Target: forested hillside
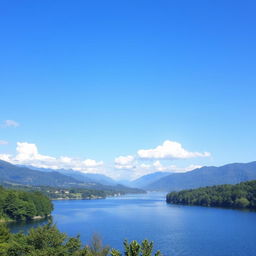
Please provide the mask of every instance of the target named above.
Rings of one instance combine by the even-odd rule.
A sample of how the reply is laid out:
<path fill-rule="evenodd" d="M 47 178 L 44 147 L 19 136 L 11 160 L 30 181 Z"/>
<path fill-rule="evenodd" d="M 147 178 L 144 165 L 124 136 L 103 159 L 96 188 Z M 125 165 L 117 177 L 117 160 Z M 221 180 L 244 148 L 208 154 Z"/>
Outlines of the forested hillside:
<path fill-rule="evenodd" d="M 68 176 L 52 170 L 48 168 L 48 171 L 43 171 L 31 169 L 27 167 L 14 165 L 5 161 L 0 160 L 0 185 L 7 186 L 17 186 L 46 187 L 70 189 L 77 188 L 85 189 L 90 190 L 97 190 L 101 192 L 105 191 L 107 195 L 119 193 L 123 194 L 128 193 L 145 193 L 145 191 L 141 189 L 127 187 L 121 184 L 105 185 L 97 182 L 92 178 L 97 176 L 98 179 L 103 179 L 104 176 L 94 174 L 90 175 L 89 174 L 90 178 L 87 177 L 78 172 L 72 171 L 66 171 L 72 173 L 78 173 L 74 177 Z M 107 177 L 104 178 L 107 180 Z M 102 183 L 106 183 L 106 181 Z"/>
<path fill-rule="evenodd" d="M 4 221 L 13 220 L 18 221 L 25 220 L 29 220 L 36 216 L 41 216 L 43 217 L 49 215 L 53 209 L 53 206 L 50 200 L 46 196 L 39 192 L 32 192 L 18 191 L 6 189 L 0 186 L 0 221 Z"/>
<path fill-rule="evenodd" d="M 211 206 L 215 207 L 238 208 L 242 209 L 246 208 L 251 209 L 256 209 L 256 180 L 253 181 L 245 182 L 235 185 L 221 185 L 201 188 L 197 189 L 185 190 L 178 192 L 172 192 L 167 195 L 166 199 L 167 203 L 180 204 L 190 205 Z"/>
<path fill-rule="evenodd" d="M 96 173 L 84 173 L 79 171 L 75 171 L 71 169 L 56 169 L 44 168 L 40 168 L 32 166 L 25 166 L 33 170 L 36 170 L 44 172 L 57 172 L 61 174 L 63 174 L 69 177 L 71 177 L 81 182 L 90 183 L 96 183 L 94 182 L 104 185 L 110 185 L 112 186 L 118 184 L 118 183 L 109 177 L 105 175 Z"/>
<path fill-rule="evenodd" d="M 34 185 L 32 186 L 50 186 L 54 187 L 58 186 L 65 187 L 76 186 L 80 184 L 81 182 L 71 177 L 66 176 L 61 174 L 57 172 L 45 172 L 33 170 L 26 167 L 22 167 L 14 165 L 10 163 L 0 160 L 0 184 L 8 183 L 11 184 Z"/>

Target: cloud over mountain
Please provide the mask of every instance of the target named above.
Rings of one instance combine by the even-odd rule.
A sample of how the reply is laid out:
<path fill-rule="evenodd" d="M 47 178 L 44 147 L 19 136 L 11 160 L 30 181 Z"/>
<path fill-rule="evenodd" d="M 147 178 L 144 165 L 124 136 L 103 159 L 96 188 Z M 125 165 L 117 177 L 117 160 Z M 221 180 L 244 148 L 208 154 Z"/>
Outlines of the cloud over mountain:
<path fill-rule="evenodd" d="M 83 159 L 66 156 L 61 156 L 57 157 L 43 154 L 40 153 L 36 144 L 25 142 L 17 142 L 16 151 L 16 155 L 4 154 L 0 154 L 0 159 L 13 163 L 13 164 L 28 165 L 40 168 L 61 169 L 71 169 L 82 172 L 99 173 L 107 175 L 113 178 L 124 179 L 134 179 L 146 174 L 149 174 L 157 171 L 160 172 L 186 172 L 201 167 L 200 165 L 195 165 L 191 163 L 184 165 L 181 160 L 181 166 L 177 166 L 176 162 L 171 163 L 172 160 L 180 160 L 189 158 L 204 157 L 210 156 L 210 153 L 206 152 L 202 153 L 185 150 L 180 143 L 172 141 L 166 140 L 163 144 L 152 149 L 146 149 L 138 150 L 137 154 L 133 155 L 119 156 L 114 159 L 114 163 L 110 163 L 109 165 L 104 164 L 103 161 L 95 161 L 97 160 L 87 158 Z"/>
<path fill-rule="evenodd" d="M 140 176 L 158 171 L 159 172 L 186 172 L 201 167 L 201 165 L 190 164 L 190 165 L 183 167 L 179 167 L 173 164 L 167 163 L 173 160 L 181 160 L 202 157 L 209 157 L 211 153 L 207 152 L 192 152 L 184 149 L 180 143 L 174 141 L 166 140 L 160 145 L 155 148 L 151 149 L 144 149 L 138 150 L 136 155 L 132 156 L 133 155 L 121 156 L 115 158 L 115 169 L 125 171 L 131 177 L 136 178 Z M 165 162 L 163 165 L 163 160 Z"/>
<path fill-rule="evenodd" d="M 116 158 L 115 159 L 115 168 L 120 169 L 130 169 L 134 168 L 134 164 L 135 158 L 133 156 L 129 155 L 127 156 L 120 156 Z"/>
<path fill-rule="evenodd" d="M 160 145 L 153 149 L 142 149 L 137 152 L 138 156 L 143 159 L 171 159 L 169 160 L 176 159 L 183 159 L 199 157 L 209 157 L 211 153 L 207 152 L 202 153 L 196 152 L 191 152 L 187 150 L 184 149 L 180 143 L 173 141 L 167 140 L 161 145 Z"/>
<path fill-rule="evenodd" d="M 31 143 L 23 142 L 17 142 L 16 150 L 17 154 L 14 156 L 7 154 L 0 154 L 0 159 L 10 162 L 14 164 L 29 165 L 36 167 L 42 168 L 61 169 L 72 169 L 77 170 L 83 172 L 95 172 L 95 173 L 99 172 L 103 165 L 102 161 L 98 162 L 92 159 L 78 159 L 65 156 L 55 157 L 40 154 L 36 145 Z"/>

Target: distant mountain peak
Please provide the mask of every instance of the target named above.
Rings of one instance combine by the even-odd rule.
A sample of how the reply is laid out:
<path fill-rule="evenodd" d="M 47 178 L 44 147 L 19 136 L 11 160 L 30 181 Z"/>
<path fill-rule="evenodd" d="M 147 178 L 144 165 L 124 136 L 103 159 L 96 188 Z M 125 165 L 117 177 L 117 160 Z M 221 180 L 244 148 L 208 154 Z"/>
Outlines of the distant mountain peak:
<path fill-rule="evenodd" d="M 70 170 L 62 170 L 44 169 L 32 167 L 14 165 L 6 161 L 0 160 L 0 184 L 13 184 L 18 185 L 39 186 L 62 187 L 78 187 L 90 189 L 101 190 L 108 190 L 120 192 L 125 193 L 140 193 L 145 191 L 135 188 L 131 188 L 118 184 L 110 178 L 104 175 L 98 174 L 84 174 L 76 171 Z"/>
<path fill-rule="evenodd" d="M 206 166 L 184 173 L 174 173 L 161 178 L 143 187 L 145 189 L 151 190 L 174 191 L 196 188 L 207 186 L 226 184 L 234 184 L 245 181 L 256 179 L 256 161 L 248 163 L 233 163 L 224 165 L 219 167 L 213 166 Z"/>

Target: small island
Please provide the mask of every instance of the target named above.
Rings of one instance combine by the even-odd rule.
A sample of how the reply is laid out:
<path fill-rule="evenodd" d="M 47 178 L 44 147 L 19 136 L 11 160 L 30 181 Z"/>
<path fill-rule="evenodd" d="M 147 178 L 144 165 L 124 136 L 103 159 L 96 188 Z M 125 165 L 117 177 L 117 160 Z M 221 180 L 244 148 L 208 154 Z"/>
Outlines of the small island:
<path fill-rule="evenodd" d="M 256 180 L 252 181 L 244 182 L 234 185 L 219 185 L 200 188 L 196 189 L 184 190 L 177 192 L 172 192 L 166 195 L 166 199 L 167 203 L 187 205 L 192 205 L 212 207 L 234 208 L 237 209 L 249 209 L 256 210 Z"/>

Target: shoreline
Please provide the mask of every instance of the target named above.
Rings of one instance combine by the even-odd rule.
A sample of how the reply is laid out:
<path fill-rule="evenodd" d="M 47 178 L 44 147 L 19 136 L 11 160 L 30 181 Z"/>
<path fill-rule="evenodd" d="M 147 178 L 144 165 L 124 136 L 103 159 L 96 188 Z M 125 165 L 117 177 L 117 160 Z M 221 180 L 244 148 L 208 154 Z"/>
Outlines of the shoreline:
<path fill-rule="evenodd" d="M 97 198 L 55 198 L 50 200 L 53 201 L 58 201 L 73 200 L 93 200 L 106 199 L 106 197 L 99 197 Z"/>
<path fill-rule="evenodd" d="M 17 222 L 15 220 L 9 219 L 0 219 L 0 223 L 6 223 L 13 222 Z"/>
<path fill-rule="evenodd" d="M 46 219 L 52 216 L 50 215 L 46 215 L 48 216 L 33 216 L 31 220 L 22 220 L 25 221 L 34 221 L 44 219 Z M 0 223 L 8 223 L 15 222 L 19 223 L 17 222 L 22 222 L 21 220 L 5 219 L 0 219 Z"/>
<path fill-rule="evenodd" d="M 112 195 L 108 195 L 104 197 L 99 197 L 95 196 L 84 198 L 50 198 L 51 201 L 55 201 L 68 200 L 93 200 L 106 199 L 110 197 L 119 197 L 123 195 L 126 195 L 124 194 L 119 193 Z"/>

